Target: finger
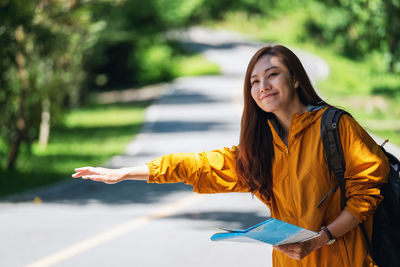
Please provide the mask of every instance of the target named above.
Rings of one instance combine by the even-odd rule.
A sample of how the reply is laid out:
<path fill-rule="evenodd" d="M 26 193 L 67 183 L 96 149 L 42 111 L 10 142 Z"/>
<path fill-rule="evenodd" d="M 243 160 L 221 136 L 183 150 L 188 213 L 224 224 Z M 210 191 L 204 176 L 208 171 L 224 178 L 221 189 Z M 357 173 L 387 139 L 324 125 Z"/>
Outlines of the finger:
<path fill-rule="evenodd" d="M 116 181 L 105 181 L 103 180 L 104 183 L 109 184 L 115 184 L 118 182 Z"/>
<path fill-rule="evenodd" d="M 77 172 L 87 171 L 91 169 L 92 169 L 94 168 L 90 166 L 86 166 L 86 167 L 75 168 L 74 170 Z"/>
<path fill-rule="evenodd" d="M 80 176 L 87 175 L 98 175 L 98 173 L 92 171 L 86 170 L 88 171 L 80 171 L 78 172 Z"/>
<path fill-rule="evenodd" d="M 290 248 L 295 246 L 299 246 L 298 245 L 297 243 L 291 243 L 287 244 L 279 245 L 279 247 L 286 248 Z"/>
<path fill-rule="evenodd" d="M 82 176 L 82 174 L 80 173 L 76 173 L 72 174 L 72 177 L 74 178 L 78 178 Z"/>
<path fill-rule="evenodd" d="M 281 245 L 273 247 L 276 248 L 278 250 L 287 254 L 288 253 L 295 253 L 297 248 L 298 247 L 291 245 L 293 244 L 284 244 L 286 245 Z"/>
<path fill-rule="evenodd" d="M 289 248 L 285 245 L 276 245 L 278 246 L 274 246 L 274 248 L 280 251 L 287 251 L 288 249 Z"/>
<path fill-rule="evenodd" d="M 116 184 L 118 181 L 105 178 L 104 176 L 98 175 L 90 175 L 90 176 L 89 180 L 90 179 L 94 181 L 103 182 L 107 184 Z"/>
<path fill-rule="evenodd" d="M 85 175 L 81 177 L 84 179 L 90 179 L 96 181 L 107 181 L 103 176 L 99 175 Z M 111 182 L 113 181 L 108 181 Z"/>
<path fill-rule="evenodd" d="M 298 243 L 289 243 L 291 244 L 286 244 L 278 246 L 280 247 L 280 248 L 286 251 L 294 251 L 298 250 L 300 246 L 299 245 Z"/>
<path fill-rule="evenodd" d="M 85 179 L 95 179 L 94 175 L 84 175 L 80 178 Z"/>
<path fill-rule="evenodd" d="M 101 174 L 97 171 L 97 168 L 90 167 L 89 169 L 82 169 L 78 171 L 79 170 L 76 170 L 76 174 L 73 174 L 79 177 L 83 175 L 97 175 Z"/>
<path fill-rule="evenodd" d="M 96 174 L 98 173 L 94 173 L 89 171 L 80 171 L 75 173 L 71 176 L 73 177 L 76 178 L 82 177 L 80 176 L 89 175 Z"/>
<path fill-rule="evenodd" d="M 285 252 L 284 253 L 286 252 L 279 246 L 273 246 L 273 248 L 281 252 Z"/>
<path fill-rule="evenodd" d="M 294 244 L 286 244 L 277 246 L 273 246 L 274 248 L 275 249 L 281 252 L 286 254 L 289 257 L 296 260 L 300 260 L 302 258 L 301 253 L 302 252 L 300 247 L 299 247 L 297 243 L 292 243 Z"/>

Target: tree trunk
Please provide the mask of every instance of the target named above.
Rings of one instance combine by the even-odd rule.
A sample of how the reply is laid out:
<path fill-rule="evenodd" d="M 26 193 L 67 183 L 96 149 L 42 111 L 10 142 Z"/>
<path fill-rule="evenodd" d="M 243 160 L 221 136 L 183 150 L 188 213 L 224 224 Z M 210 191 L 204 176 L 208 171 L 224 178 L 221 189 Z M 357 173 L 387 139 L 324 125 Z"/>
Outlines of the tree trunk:
<path fill-rule="evenodd" d="M 15 165 L 19 150 L 20 145 L 22 140 L 22 133 L 19 131 L 17 131 L 16 135 L 11 142 L 9 155 L 8 157 L 7 170 L 13 170 L 15 169 Z"/>
<path fill-rule="evenodd" d="M 48 99 L 44 99 L 42 103 L 42 110 L 40 127 L 39 136 L 39 145 L 42 149 L 46 148 L 48 143 L 50 132 L 50 102 Z"/>
<path fill-rule="evenodd" d="M 398 49 L 400 45 L 400 36 L 399 32 L 400 22 L 400 18 L 398 15 L 400 11 L 400 7 L 394 4 L 394 0 L 390 1 L 383 1 L 384 6 L 387 19 L 386 26 L 386 30 L 385 28 L 387 38 L 387 42 L 389 46 L 390 59 L 389 66 L 389 70 L 392 74 L 396 71 L 395 67 L 396 63 L 399 59 L 399 53 Z"/>
<path fill-rule="evenodd" d="M 71 109 L 75 109 L 79 107 L 80 105 L 80 92 L 79 88 L 76 84 L 72 84 L 71 87 L 71 89 L 69 93 L 69 108 Z"/>
<path fill-rule="evenodd" d="M 392 56 L 389 63 L 389 71 L 390 73 L 394 73 L 394 67 L 395 63 L 394 65 L 395 61 L 393 56 Z"/>
<path fill-rule="evenodd" d="M 10 148 L 10 150 L 8 158 L 7 169 L 10 170 L 14 170 L 15 168 L 15 164 L 23 137 L 25 130 L 25 120 L 23 114 L 24 116 L 25 102 L 26 92 L 25 90 L 21 90 L 20 100 L 18 112 L 18 118 L 16 124 L 16 129 L 11 141 Z"/>
<path fill-rule="evenodd" d="M 20 96 L 18 109 L 17 114 L 16 128 L 14 133 L 11 138 L 11 142 L 7 165 L 7 169 L 11 170 L 15 169 L 15 164 L 26 127 L 24 115 L 25 107 L 25 100 L 28 88 L 28 80 L 25 65 L 26 61 L 23 53 L 24 49 L 24 39 L 25 39 L 23 26 L 18 26 L 15 32 L 15 35 L 20 52 L 17 52 L 16 57 L 16 63 L 18 70 L 18 77 L 20 81 Z"/>
<path fill-rule="evenodd" d="M 396 54 L 395 47 L 395 43 L 396 43 L 393 36 L 392 36 L 390 37 L 389 38 L 389 46 L 390 56 L 389 67 L 389 71 L 390 73 L 394 73 L 395 69 L 395 63 L 396 59 L 395 54 Z"/>

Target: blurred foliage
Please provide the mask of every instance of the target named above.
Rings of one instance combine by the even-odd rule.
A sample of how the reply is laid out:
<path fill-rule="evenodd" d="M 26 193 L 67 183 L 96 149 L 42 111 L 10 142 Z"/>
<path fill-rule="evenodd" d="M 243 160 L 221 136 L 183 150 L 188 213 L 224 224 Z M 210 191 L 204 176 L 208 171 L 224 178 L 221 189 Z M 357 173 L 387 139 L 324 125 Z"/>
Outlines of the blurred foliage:
<path fill-rule="evenodd" d="M 337 50 L 347 56 L 355 59 L 362 58 L 369 55 L 375 51 L 381 52 L 383 57 L 381 64 L 387 67 L 390 72 L 400 71 L 400 0 L 331 0 L 329 1 L 312 1 L 313 3 L 308 5 L 309 9 L 309 14 L 305 23 L 308 34 L 321 44 L 334 44 Z"/>
<path fill-rule="evenodd" d="M 86 85 L 97 90 L 107 90 L 111 88 L 123 88 L 134 85 L 140 85 L 167 80 L 175 77 L 174 70 L 175 59 L 182 54 L 174 39 L 166 37 L 171 30 L 184 28 L 208 19 L 215 19 L 228 10 L 235 10 L 244 9 L 250 12 L 261 13 L 262 0 L 223 0 L 219 1 L 203 0 L 153 0 L 143 1 L 133 0 L 131 1 L 123 1 L 119 7 L 112 7 L 110 2 L 97 3 L 92 5 L 93 19 L 102 21 L 105 25 L 98 42 L 86 56 L 85 69 L 88 76 Z"/>
<path fill-rule="evenodd" d="M 77 102 L 79 87 L 84 77 L 84 73 L 82 69 L 82 61 L 83 51 L 94 41 L 88 36 L 94 32 L 88 20 L 89 11 L 81 8 L 81 2 L 64 0 L 52 1 L 34 1 L 26 0 L 10 1 L 2 0 L 0 4 L 1 11 L 0 24 L 0 55 L 2 59 L 0 64 L 0 114 L 0 136 L 9 146 L 10 151 L 7 163 L 9 169 L 13 168 L 18 154 L 20 143 L 30 144 L 37 136 L 43 106 L 50 104 L 50 109 L 55 118 L 62 114 L 66 101 L 72 104 Z"/>

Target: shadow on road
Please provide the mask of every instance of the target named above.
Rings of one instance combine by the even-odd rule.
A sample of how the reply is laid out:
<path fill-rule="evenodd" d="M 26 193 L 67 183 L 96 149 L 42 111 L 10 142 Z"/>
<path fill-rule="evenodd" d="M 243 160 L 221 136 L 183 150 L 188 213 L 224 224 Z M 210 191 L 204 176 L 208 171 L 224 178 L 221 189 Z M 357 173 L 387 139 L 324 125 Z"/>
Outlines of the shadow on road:
<path fill-rule="evenodd" d="M 233 49 L 239 46 L 244 46 L 258 48 L 262 45 L 262 43 L 250 42 L 241 41 L 227 42 L 222 43 L 218 44 L 209 44 L 188 40 L 183 40 L 185 41 L 181 41 L 182 45 L 190 51 L 202 53 L 210 49 L 223 50 Z"/>
<path fill-rule="evenodd" d="M 109 204 L 111 205 L 140 203 L 154 203 L 159 201 L 165 196 L 173 193 L 185 191 L 189 192 L 192 191 L 192 187 L 182 183 L 157 185 L 158 184 L 149 184 L 143 181 L 127 181 L 112 185 L 86 180 L 76 179 L 72 179 L 63 182 L 58 185 L 31 191 L 19 195 L 4 197 L 0 202 L 10 202 L 14 203 L 31 202 L 36 197 L 40 197 L 41 201 L 48 203 L 53 203 L 75 205 L 85 205 L 94 203 Z"/>
<path fill-rule="evenodd" d="M 161 121 L 163 122 L 158 122 L 153 125 L 151 132 L 160 133 L 186 132 L 198 132 L 214 130 L 224 131 L 229 129 L 226 124 L 218 122 L 211 122 L 185 121 Z"/>
<path fill-rule="evenodd" d="M 209 221 L 216 222 L 216 227 L 227 228 L 234 230 L 239 229 L 245 229 L 256 224 L 268 219 L 269 217 L 264 216 L 260 216 L 257 212 L 242 212 L 234 211 L 230 212 L 225 210 L 220 211 L 204 212 L 198 212 L 178 214 L 174 216 L 167 217 L 166 219 L 186 219 L 200 221 Z"/>
<path fill-rule="evenodd" d="M 188 105 L 188 104 L 192 105 L 194 104 L 215 103 L 230 102 L 230 99 L 221 99 L 211 98 L 211 97 L 204 94 L 191 92 L 186 92 L 182 90 L 178 90 L 174 92 L 174 94 L 169 96 L 163 101 L 161 105 Z"/>

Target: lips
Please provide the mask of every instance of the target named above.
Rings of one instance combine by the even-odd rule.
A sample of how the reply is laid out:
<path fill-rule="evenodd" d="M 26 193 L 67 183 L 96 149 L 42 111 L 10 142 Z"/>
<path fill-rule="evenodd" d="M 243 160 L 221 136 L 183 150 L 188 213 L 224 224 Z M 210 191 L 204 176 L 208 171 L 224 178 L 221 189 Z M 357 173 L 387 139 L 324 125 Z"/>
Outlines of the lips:
<path fill-rule="evenodd" d="M 272 97 L 273 96 L 278 94 L 276 93 L 268 93 L 270 94 L 266 94 L 261 96 L 261 100 Z"/>

